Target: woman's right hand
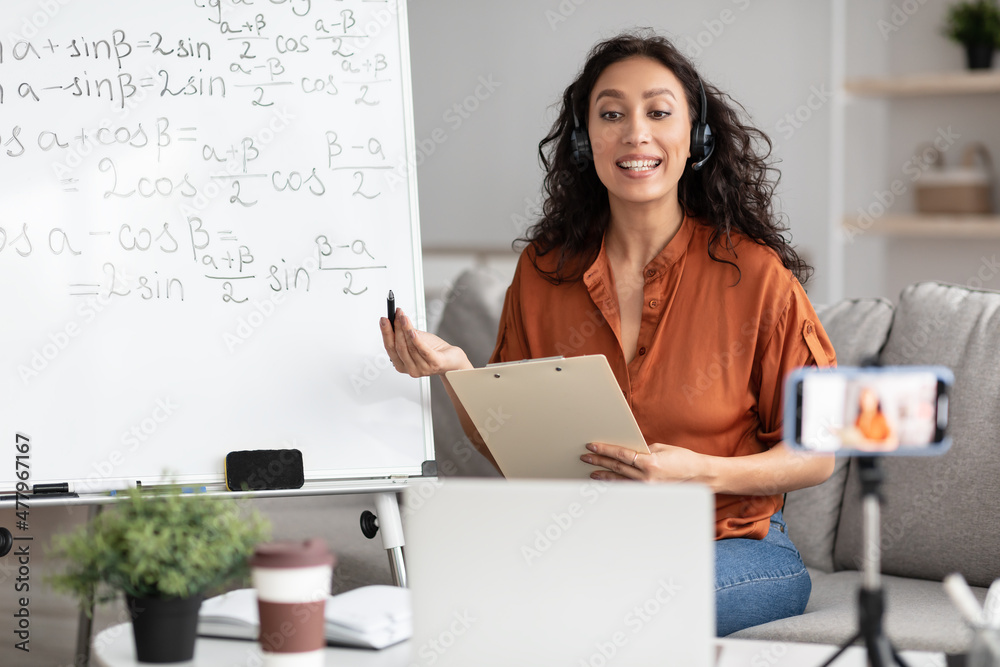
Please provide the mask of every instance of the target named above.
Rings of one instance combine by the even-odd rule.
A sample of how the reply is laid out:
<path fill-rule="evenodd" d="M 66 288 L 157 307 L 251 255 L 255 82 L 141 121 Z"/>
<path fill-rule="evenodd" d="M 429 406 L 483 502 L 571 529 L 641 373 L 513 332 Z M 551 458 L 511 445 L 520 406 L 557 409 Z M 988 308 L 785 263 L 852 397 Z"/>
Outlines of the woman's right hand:
<path fill-rule="evenodd" d="M 443 375 L 446 371 L 473 368 L 462 348 L 451 345 L 434 334 L 417 330 L 401 309 L 397 309 L 395 316 L 395 331 L 386 317 L 380 318 L 380 327 L 385 349 L 395 369 L 412 377 L 420 377 L 434 375 Z"/>

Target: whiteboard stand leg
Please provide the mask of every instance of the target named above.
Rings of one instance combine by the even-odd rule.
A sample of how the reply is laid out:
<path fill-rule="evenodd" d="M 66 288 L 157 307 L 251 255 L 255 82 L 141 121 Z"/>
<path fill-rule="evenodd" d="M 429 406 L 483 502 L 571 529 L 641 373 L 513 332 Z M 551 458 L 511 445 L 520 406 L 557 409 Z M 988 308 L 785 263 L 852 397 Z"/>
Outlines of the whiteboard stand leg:
<path fill-rule="evenodd" d="M 401 587 L 407 587 L 406 575 L 404 557 L 402 547 L 395 547 L 388 550 L 390 565 L 390 569 L 392 574 L 394 585 Z"/>
<path fill-rule="evenodd" d="M 83 667 L 89 667 L 90 649 L 90 643 L 92 632 L 92 619 L 87 614 L 85 609 L 82 606 L 79 613 L 77 638 L 76 657 L 74 664 Z"/>
<path fill-rule="evenodd" d="M 90 663 L 90 647 L 93 628 L 93 603 L 88 610 L 81 604 L 78 620 L 76 654 L 74 663 L 75 667 L 88 667 Z M 103 505 L 95 504 L 88 506 L 87 525 L 101 512 Z"/>
<path fill-rule="evenodd" d="M 375 495 L 375 503 L 379 529 L 382 535 L 383 545 L 388 553 L 391 573 L 396 586 L 407 587 L 407 579 L 403 551 L 404 539 L 398 503 L 395 493 L 380 493 Z"/>

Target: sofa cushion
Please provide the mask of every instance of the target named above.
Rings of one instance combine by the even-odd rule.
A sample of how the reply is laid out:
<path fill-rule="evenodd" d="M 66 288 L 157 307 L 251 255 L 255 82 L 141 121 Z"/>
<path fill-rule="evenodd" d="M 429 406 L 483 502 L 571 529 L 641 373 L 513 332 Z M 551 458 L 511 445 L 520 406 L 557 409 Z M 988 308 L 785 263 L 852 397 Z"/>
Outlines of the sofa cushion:
<path fill-rule="evenodd" d="M 893 318 L 893 304 L 887 300 L 879 298 L 864 298 L 862 299 L 845 299 L 834 304 L 816 306 L 816 312 L 836 351 L 838 364 L 842 366 L 857 366 L 877 356 L 886 339 Z"/>
<path fill-rule="evenodd" d="M 839 459 L 830 478 L 820 485 L 787 493 L 784 512 L 790 538 L 799 550 L 806 566 L 832 573 L 834 566 L 833 553 L 849 459 Z M 868 298 L 843 300 L 833 305 L 815 307 L 816 311 L 836 351 L 838 364 L 842 366 L 854 366 L 876 356 L 885 340 L 892 320 L 893 305 L 884 299 Z"/>
<path fill-rule="evenodd" d="M 972 635 L 939 582 L 884 576 L 882 582 L 886 597 L 884 624 L 885 633 L 897 649 L 958 653 L 966 652 Z M 813 589 L 804 614 L 753 627 L 731 635 L 736 638 L 833 644 L 841 644 L 851 639 L 857 630 L 858 608 L 857 596 L 860 586 L 860 572 L 824 573 L 811 570 Z M 976 587 L 973 591 L 980 603 L 985 599 L 987 589 Z"/>
<path fill-rule="evenodd" d="M 987 586 L 1000 575 L 1000 533 L 996 521 L 996 510 L 1000 505 L 1000 304 L 1000 293 L 935 283 L 920 283 L 904 289 L 896 309 L 894 321 L 880 359 L 884 365 L 939 364 L 952 368 L 956 378 L 950 401 L 950 431 L 953 441 L 951 449 L 940 457 L 887 457 L 885 461 L 884 505 L 881 524 L 882 571 L 889 574 L 939 580 L 952 571 L 962 572 L 972 585 Z M 836 540 L 835 563 L 838 569 L 858 569 L 862 557 L 861 510 L 857 465 L 852 461 Z"/>
<path fill-rule="evenodd" d="M 446 297 L 446 303 L 436 334 L 452 344 L 462 348 L 474 366 L 481 367 L 487 363 L 495 345 L 503 303 L 509 281 L 496 271 L 485 267 L 479 267 L 461 272 Z M 451 401 L 439 377 L 432 377 L 431 382 L 432 414 L 436 460 L 438 465 L 438 474 L 442 476 L 455 476 L 496 477 L 500 474 L 473 446 L 465 435 Z"/>

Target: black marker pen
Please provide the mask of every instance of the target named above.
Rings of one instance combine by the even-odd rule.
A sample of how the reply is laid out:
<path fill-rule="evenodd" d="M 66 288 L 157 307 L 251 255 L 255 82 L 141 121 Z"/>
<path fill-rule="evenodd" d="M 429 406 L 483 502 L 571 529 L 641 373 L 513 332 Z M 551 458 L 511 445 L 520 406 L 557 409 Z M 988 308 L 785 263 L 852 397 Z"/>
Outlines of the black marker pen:
<path fill-rule="evenodd" d="M 387 298 L 387 307 L 388 319 L 391 327 L 394 331 L 395 309 L 395 304 L 393 290 L 389 290 Z"/>

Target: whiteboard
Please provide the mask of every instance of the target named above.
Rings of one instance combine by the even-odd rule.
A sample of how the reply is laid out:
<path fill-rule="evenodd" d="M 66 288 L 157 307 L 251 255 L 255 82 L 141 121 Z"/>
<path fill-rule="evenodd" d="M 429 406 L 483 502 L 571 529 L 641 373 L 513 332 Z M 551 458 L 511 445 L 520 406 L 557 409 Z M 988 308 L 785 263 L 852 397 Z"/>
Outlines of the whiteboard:
<path fill-rule="evenodd" d="M 423 462 L 433 459 L 428 382 L 395 374 L 383 350 L 377 321 L 385 312 L 387 291 L 423 327 L 424 312 L 405 1 L 397 0 L 19 0 L 6 2 L 0 44 L 0 178 L 4 193 L 0 218 L 0 306 L 4 365 L 0 374 L 0 440 L 14 444 L 16 432 L 30 436 L 30 483 L 72 482 L 81 491 L 166 481 L 222 482 L 224 455 L 233 450 L 299 448 L 309 481 L 420 475 Z M 16 478 L 13 446 L 8 461 L 0 460 L 0 488 L 13 487 Z"/>

